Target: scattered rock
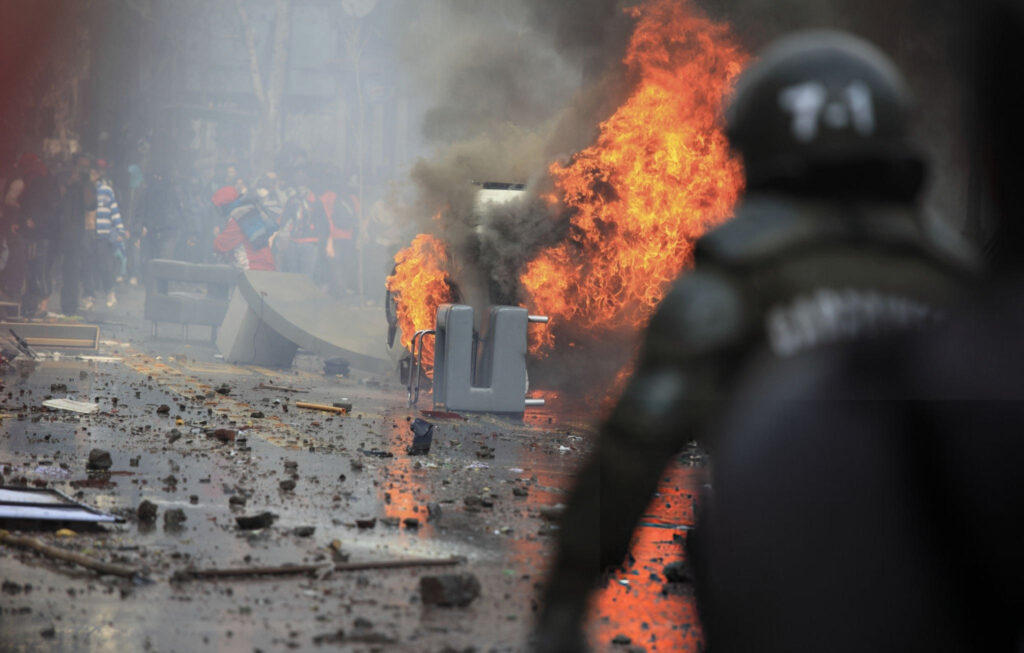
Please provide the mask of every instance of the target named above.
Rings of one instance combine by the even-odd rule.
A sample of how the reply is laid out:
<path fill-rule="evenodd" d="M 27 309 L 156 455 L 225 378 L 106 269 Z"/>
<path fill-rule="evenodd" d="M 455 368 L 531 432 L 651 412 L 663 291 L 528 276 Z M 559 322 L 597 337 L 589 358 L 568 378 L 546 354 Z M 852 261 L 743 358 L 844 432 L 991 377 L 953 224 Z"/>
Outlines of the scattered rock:
<path fill-rule="evenodd" d="M 68 393 L 68 388 L 67 384 L 63 383 L 55 383 L 50 385 L 50 391 L 54 393 Z"/>
<path fill-rule="evenodd" d="M 419 519 L 414 517 L 404 518 L 403 523 L 407 529 L 418 529 L 420 525 Z"/>
<path fill-rule="evenodd" d="M 463 607 L 468 605 L 479 596 L 481 588 L 479 581 L 472 573 L 461 573 L 436 576 L 425 576 L 420 578 L 420 589 L 422 601 L 426 605 L 433 605 L 445 607 Z"/>
<path fill-rule="evenodd" d="M 618 634 L 610 641 L 614 645 L 628 645 L 632 642 L 631 638 L 623 634 Z"/>
<path fill-rule="evenodd" d="M 670 583 L 689 583 L 693 582 L 692 572 L 688 563 L 684 561 L 669 563 L 663 569 L 663 573 L 666 579 Z"/>
<path fill-rule="evenodd" d="M 296 481 L 293 479 L 287 479 L 280 481 L 279 486 L 281 490 L 286 492 L 290 492 L 294 490 L 296 486 Z"/>
<path fill-rule="evenodd" d="M 138 467 L 140 462 L 141 457 L 140 456 L 136 456 L 129 459 L 129 465 L 132 467 Z"/>
<path fill-rule="evenodd" d="M 41 631 L 39 635 L 45 639 L 52 639 L 56 637 L 56 631 L 55 626 L 51 625 Z"/>
<path fill-rule="evenodd" d="M 513 495 L 517 497 L 528 497 L 529 493 L 528 489 L 521 487 L 517 486 L 512 489 Z"/>
<path fill-rule="evenodd" d="M 302 537 L 304 538 L 313 536 L 315 532 L 315 526 L 300 526 L 293 529 L 293 534 L 298 537 Z"/>
<path fill-rule="evenodd" d="M 233 495 L 229 497 L 229 505 L 232 507 L 236 507 L 240 508 L 245 506 L 247 502 L 246 496 L 238 495 Z"/>
<path fill-rule="evenodd" d="M 161 404 L 156 410 L 156 414 L 161 415 L 168 415 L 170 412 L 170 407 L 165 404 Z"/>
<path fill-rule="evenodd" d="M 251 418 L 256 419 L 263 419 L 265 416 L 263 412 L 259 411 L 253 411 L 250 416 Z"/>
<path fill-rule="evenodd" d="M 182 433 L 177 429 L 173 429 L 168 432 L 167 439 L 168 443 L 172 444 L 178 440 L 182 437 Z"/>
<path fill-rule="evenodd" d="M 215 389 L 215 392 L 224 396 L 230 395 L 232 390 L 230 386 L 226 383 L 219 386 Z"/>
<path fill-rule="evenodd" d="M 440 518 L 442 514 L 442 509 L 439 503 L 433 502 L 427 503 L 428 521 L 432 520 L 436 520 Z"/>
<path fill-rule="evenodd" d="M 112 465 L 112 461 L 110 453 L 108 451 L 100 449 L 92 449 L 89 454 L 87 466 L 87 470 L 108 470 Z"/>
<path fill-rule="evenodd" d="M 143 500 L 138 506 L 136 512 L 139 521 L 145 523 L 151 523 L 155 521 L 158 509 L 155 503 L 148 500 Z"/>
<path fill-rule="evenodd" d="M 223 444 L 234 442 L 237 436 L 237 431 L 231 429 L 221 428 L 215 430 L 207 436 L 216 439 Z"/>
<path fill-rule="evenodd" d="M 376 524 L 376 518 L 370 518 L 368 519 L 356 519 L 357 528 L 364 529 L 374 528 Z"/>
<path fill-rule="evenodd" d="M 269 512 L 264 512 L 251 516 L 242 516 L 236 517 L 236 523 L 239 529 L 244 530 L 256 530 L 271 527 L 277 516 Z"/>
<path fill-rule="evenodd" d="M 3 594 L 12 595 L 16 595 L 21 594 L 23 590 L 23 586 L 17 583 L 5 579 L 0 587 Z"/>
<path fill-rule="evenodd" d="M 187 519 L 183 509 L 178 508 L 176 509 L 172 509 L 165 511 L 163 520 L 165 529 L 172 529 L 180 527 Z"/>

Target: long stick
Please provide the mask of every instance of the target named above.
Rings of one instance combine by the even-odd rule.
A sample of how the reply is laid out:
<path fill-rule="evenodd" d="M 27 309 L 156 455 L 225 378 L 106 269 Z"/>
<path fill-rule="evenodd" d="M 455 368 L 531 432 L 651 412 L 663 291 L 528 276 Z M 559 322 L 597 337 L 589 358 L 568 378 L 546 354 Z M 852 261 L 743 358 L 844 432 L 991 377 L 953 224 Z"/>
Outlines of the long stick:
<path fill-rule="evenodd" d="M 177 582 L 193 579 L 256 576 L 275 576 L 307 574 L 324 569 L 324 565 L 287 565 L 276 567 L 227 568 L 223 569 L 188 569 L 175 572 L 172 579 Z"/>
<path fill-rule="evenodd" d="M 6 531 L 0 530 L 0 543 L 32 549 L 49 557 L 77 564 L 102 574 L 106 574 L 129 578 L 135 578 L 138 574 L 138 570 L 134 568 L 105 562 L 80 554 L 46 544 L 35 538 L 24 536 L 16 536 Z"/>
<path fill-rule="evenodd" d="M 359 563 L 342 563 L 335 565 L 334 570 L 339 572 L 382 569 L 387 569 L 421 567 L 434 567 L 453 566 L 462 563 L 466 559 L 456 556 L 440 559 L 419 559 L 384 561 Z"/>
<path fill-rule="evenodd" d="M 221 569 L 187 569 L 176 572 L 172 578 L 177 582 L 193 579 L 212 579 L 230 577 L 274 576 L 307 574 L 324 569 L 324 565 L 286 565 L 274 567 L 229 568 Z M 452 566 L 465 561 L 461 556 L 441 559 L 417 559 L 354 563 L 341 563 L 334 566 L 333 571 L 341 572 L 384 569 Z"/>
<path fill-rule="evenodd" d="M 347 415 L 349 411 L 345 408 L 306 402 L 295 402 L 295 407 L 300 408 L 328 412 L 339 413 L 337 414 Z"/>
<path fill-rule="evenodd" d="M 257 387 L 257 389 L 277 391 L 295 393 L 307 393 L 310 391 L 306 390 L 298 389 L 268 384 L 260 383 Z"/>

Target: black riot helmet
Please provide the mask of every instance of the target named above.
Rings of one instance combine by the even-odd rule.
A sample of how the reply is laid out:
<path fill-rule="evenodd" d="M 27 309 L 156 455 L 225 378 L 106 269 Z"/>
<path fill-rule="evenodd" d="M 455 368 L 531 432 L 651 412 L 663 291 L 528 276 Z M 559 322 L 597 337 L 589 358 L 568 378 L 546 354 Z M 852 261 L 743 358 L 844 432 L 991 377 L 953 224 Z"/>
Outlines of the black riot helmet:
<path fill-rule="evenodd" d="M 872 44 L 848 34 L 831 31 L 810 31 L 786 37 L 769 47 L 741 77 L 726 115 L 728 135 L 733 148 L 743 156 L 749 190 L 774 190 L 824 196 L 838 195 L 909 200 L 918 195 L 924 176 L 924 164 L 909 143 L 908 126 L 913 100 L 905 82 L 892 61 Z"/>

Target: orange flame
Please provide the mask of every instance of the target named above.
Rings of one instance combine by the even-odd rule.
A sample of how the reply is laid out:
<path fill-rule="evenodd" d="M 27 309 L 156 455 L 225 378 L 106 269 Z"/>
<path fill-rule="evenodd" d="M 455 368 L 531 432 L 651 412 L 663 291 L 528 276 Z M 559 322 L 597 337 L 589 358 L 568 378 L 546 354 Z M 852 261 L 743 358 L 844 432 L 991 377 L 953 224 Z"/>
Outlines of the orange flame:
<path fill-rule="evenodd" d="M 568 240 L 543 251 L 528 265 L 520 280 L 531 310 L 552 317 L 551 329 L 538 329 L 530 349 L 542 353 L 552 350 L 558 324 L 570 324 L 597 338 L 625 330 L 632 333 L 643 327 L 675 278 L 691 263 L 693 242 L 712 227 L 729 218 L 744 186 L 741 163 L 731 155 L 723 128 L 723 101 L 748 58 L 734 41 L 728 27 L 698 15 L 688 2 L 677 0 L 655 0 L 629 10 L 637 22 L 624 63 L 640 81 L 629 99 L 602 125 L 596 144 L 575 155 L 568 166 L 552 165 L 551 170 L 561 202 L 572 214 Z"/>
<path fill-rule="evenodd" d="M 411 349 L 412 338 L 417 331 L 434 328 L 437 308 L 442 304 L 454 301 L 446 270 L 449 259 L 444 243 L 436 237 L 426 234 L 419 234 L 410 245 L 395 256 L 396 265 L 394 273 L 386 279 L 387 290 L 395 294 L 398 321 L 401 329 L 401 341 L 406 348 Z M 433 367 L 434 341 L 429 337 L 425 342 L 423 360 L 427 367 Z"/>

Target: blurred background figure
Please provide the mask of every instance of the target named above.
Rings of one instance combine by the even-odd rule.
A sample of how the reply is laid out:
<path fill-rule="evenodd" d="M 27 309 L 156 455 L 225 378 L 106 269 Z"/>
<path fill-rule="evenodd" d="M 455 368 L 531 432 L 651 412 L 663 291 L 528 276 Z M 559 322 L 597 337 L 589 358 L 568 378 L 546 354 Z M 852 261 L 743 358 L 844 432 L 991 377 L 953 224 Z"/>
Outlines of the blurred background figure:
<path fill-rule="evenodd" d="M 331 232 L 331 227 L 325 207 L 320 198 L 310 188 L 311 182 L 305 170 L 297 170 L 294 176 L 294 191 L 284 208 L 282 218 L 282 227 L 275 242 L 281 271 L 285 272 L 303 274 L 315 282 L 324 260 L 332 259 L 335 253 Z"/>
<path fill-rule="evenodd" d="M 8 206 L 15 205 L 12 215 L 19 219 L 22 228 L 23 246 L 27 250 L 21 255 L 26 257 L 26 272 L 22 310 L 25 315 L 45 314 L 53 287 L 53 281 L 59 226 L 58 216 L 59 188 L 56 178 L 40 158 L 31 153 L 26 153 L 20 158 L 17 168 L 19 173 L 9 187 L 5 199 Z"/>
<path fill-rule="evenodd" d="M 889 59 L 873 45 L 848 34 L 824 31 L 795 34 L 769 47 L 741 77 L 727 114 L 729 143 L 744 159 L 748 193 L 734 220 L 702 237 L 695 246 L 695 269 L 685 275 L 663 301 L 648 330 L 640 364 L 602 433 L 595 456 L 582 469 L 564 515 L 556 563 L 546 590 L 537 643 L 541 650 L 562 650 L 582 644 L 579 628 L 589 592 L 603 570 L 623 563 L 634 527 L 651 499 L 666 466 L 688 441 L 703 439 L 722 413 L 723 402 L 732 396 L 737 378 L 750 363 L 765 357 L 782 359 L 830 345 L 847 344 L 932 322 L 966 297 L 976 280 L 975 261 L 969 248 L 954 235 L 921 218 L 917 203 L 926 167 L 909 140 L 911 99 L 903 79 Z"/>
<path fill-rule="evenodd" d="M 724 426 L 715 462 L 714 491 L 705 505 L 693 543 L 700 606 L 709 648 L 716 651 L 1020 651 L 1023 633 L 1024 579 L 1018 559 L 1024 540 L 1018 521 L 1024 509 L 1019 469 L 1024 458 L 1024 374 L 1022 367 L 1024 228 L 1018 215 L 1022 138 L 1016 124 L 1024 108 L 1017 85 L 1011 81 L 1024 58 L 1024 17 L 1019 6 L 998 2 L 987 6 L 975 33 L 981 46 L 974 83 L 983 110 L 972 117 L 980 129 L 983 155 L 990 163 L 986 185 L 998 219 L 989 258 L 993 274 L 976 298 L 943 324 L 921 333 L 774 361 L 752 372 Z"/>
<path fill-rule="evenodd" d="M 63 186 L 60 210 L 59 248 L 61 259 L 61 289 L 60 296 L 61 312 L 68 316 L 79 314 L 81 294 L 84 280 L 89 277 L 87 255 L 94 228 L 97 203 L 97 195 L 94 183 L 90 177 L 91 165 L 89 158 L 81 155 L 76 157 L 68 178 Z"/>

